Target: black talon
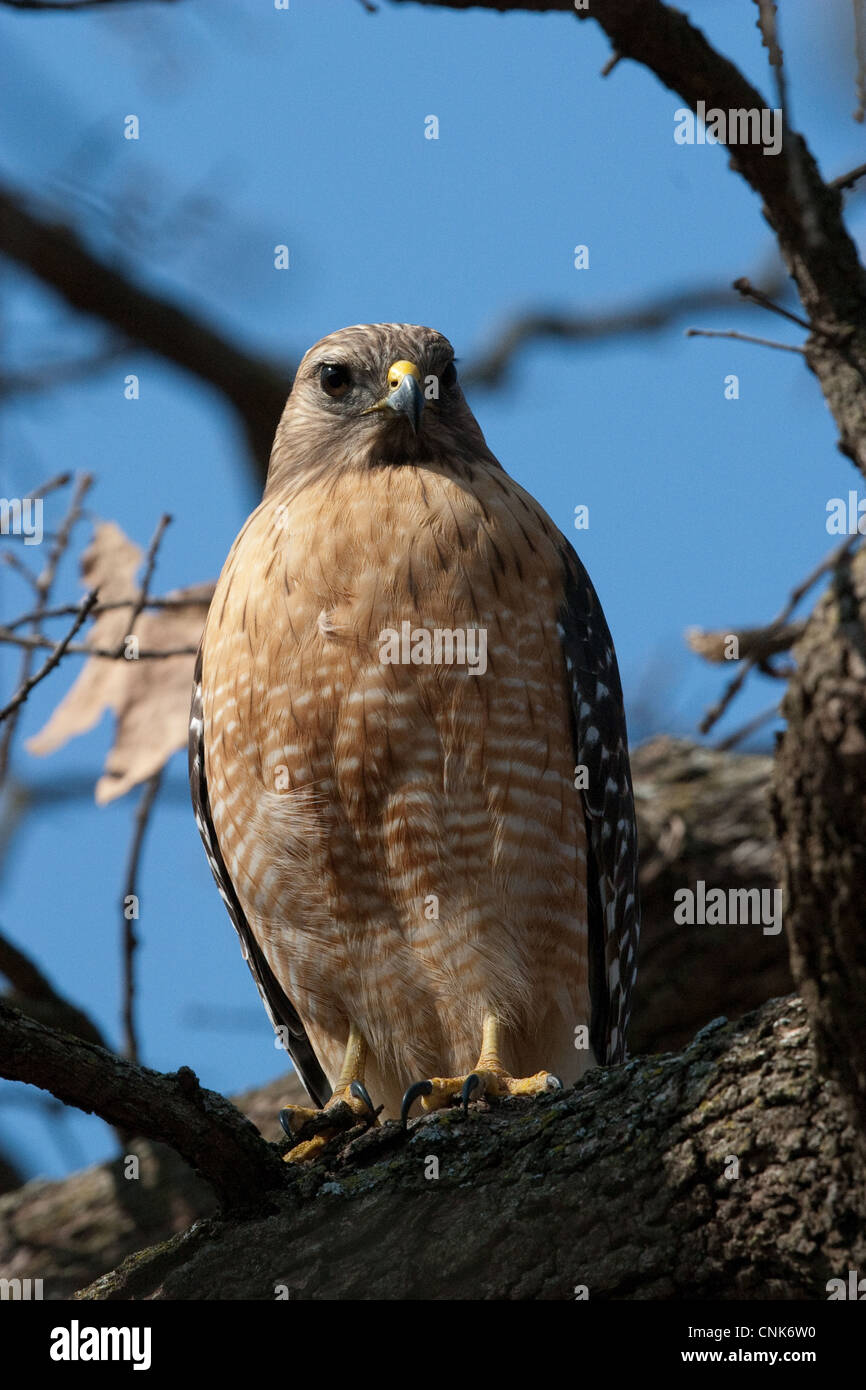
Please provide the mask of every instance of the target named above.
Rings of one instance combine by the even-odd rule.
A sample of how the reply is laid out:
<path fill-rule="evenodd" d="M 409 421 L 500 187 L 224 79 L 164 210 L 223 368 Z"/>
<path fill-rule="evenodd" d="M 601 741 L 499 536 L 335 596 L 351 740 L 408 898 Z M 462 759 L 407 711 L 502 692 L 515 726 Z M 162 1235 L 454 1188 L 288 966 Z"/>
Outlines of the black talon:
<path fill-rule="evenodd" d="M 351 1082 L 349 1090 L 351 1095 L 355 1098 L 359 1099 L 366 1105 L 374 1119 L 376 1114 L 372 1101 L 366 1088 L 362 1082 L 356 1080 Z"/>
<path fill-rule="evenodd" d="M 481 1085 L 480 1077 L 474 1073 L 466 1077 L 461 1092 L 461 1101 L 463 1106 L 464 1114 L 468 1114 L 468 1105 L 474 1090 Z"/>
<path fill-rule="evenodd" d="M 554 1074 L 549 1074 L 547 1089 L 551 1091 L 562 1090 L 564 1089 L 564 1084 L 560 1078 Z M 556 1084 L 550 1084 L 551 1082 Z"/>
<path fill-rule="evenodd" d="M 290 1122 L 290 1118 L 291 1112 L 287 1107 L 279 1111 L 279 1121 L 284 1131 L 289 1138 L 295 1140 L 296 1136 L 291 1127 Z"/>
<path fill-rule="evenodd" d="M 432 1081 L 424 1080 L 412 1084 L 407 1089 L 402 1099 L 400 1120 L 404 1130 L 406 1129 L 409 1112 L 414 1101 L 421 1096 L 429 1096 L 433 1091 Z"/>

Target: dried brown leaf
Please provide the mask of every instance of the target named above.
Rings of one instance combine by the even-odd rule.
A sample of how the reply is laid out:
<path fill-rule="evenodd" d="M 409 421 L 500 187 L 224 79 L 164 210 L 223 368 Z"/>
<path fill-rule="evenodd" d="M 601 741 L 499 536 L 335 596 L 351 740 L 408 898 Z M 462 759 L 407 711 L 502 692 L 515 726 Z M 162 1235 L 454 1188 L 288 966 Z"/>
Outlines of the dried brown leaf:
<path fill-rule="evenodd" d="M 38 756 L 49 754 L 94 726 L 108 708 L 117 716 L 115 738 L 96 788 L 96 803 L 106 805 L 161 769 L 173 753 L 186 745 L 194 655 L 181 655 L 157 660 L 90 658 L 42 730 L 27 742 L 28 751 Z M 115 523 L 98 523 L 93 540 L 82 558 L 82 576 L 87 588 L 99 587 L 100 602 L 137 599 L 138 589 L 135 577 L 144 554 Z M 211 597 L 214 585 L 203 584 L 171 592 L 166 598 L 191 600 L 189 606 L 142 612 L 134 627 L 140 651 L 198 645 L 207 610 L 200 601 Z M 96 616 L 86 642 L 91 648 L 116 649 L 127 634 L 130 610 L 118 609 Z"/>

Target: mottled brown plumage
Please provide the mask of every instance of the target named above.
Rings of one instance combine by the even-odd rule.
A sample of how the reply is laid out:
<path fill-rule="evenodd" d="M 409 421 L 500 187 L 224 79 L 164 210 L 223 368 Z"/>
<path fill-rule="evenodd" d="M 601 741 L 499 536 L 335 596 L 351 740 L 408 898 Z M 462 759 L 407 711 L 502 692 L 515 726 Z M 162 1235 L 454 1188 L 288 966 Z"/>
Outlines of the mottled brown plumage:
<path fill-rule="evenodd" d="M 406 1084 L 425 1076 L 461 1077 L 475 1068 L 486 1017 L 502 1025 L 498 1061 L 517 1078 L 549 1068 L 570 1083 L 594 1060 L 574 1030 L 590 1026 L 597 1060 L 622 1058 L 637 936 L 636 843 L 622 702 L 612 645 L 597 598 L 575 554 L 539 505 L 500 468 L 456 385 L 449 342 L 426 327 L 366 324 L 330 335 L 306 354 L 277 432 L 264 499 L 240 532 L 220 577 L 204 633 L 190 739 L 193 794 L 211 863 L 274 1022 L 288 1028 L 288 1046 L 315 1102 L 322 1104 L 337 1083 L 351 1025 L 366 1045 L 360 1068 L 374 1102 L 397 1114 Z M 449 663 L 446 642 L 427 664 L 383 659 L 385 632 L 401 634 L 400 655 L 425 654 L 423 631 L 463 635 L 479 660 Z"/>

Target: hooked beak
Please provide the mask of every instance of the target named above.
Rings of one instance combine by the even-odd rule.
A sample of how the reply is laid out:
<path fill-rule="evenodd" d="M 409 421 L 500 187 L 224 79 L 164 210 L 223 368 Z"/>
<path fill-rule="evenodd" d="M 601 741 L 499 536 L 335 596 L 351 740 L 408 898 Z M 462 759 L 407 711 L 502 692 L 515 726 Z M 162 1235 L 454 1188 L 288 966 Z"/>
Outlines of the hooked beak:
<path fill-rule="evenodd" d="M 410 361 L 400 360 L 391 365 L 388 374 L 388 393 L 365 413 L 387 410 L 405 417 L 410 423 L 413 433 L 417 433 L 424 406 L 421 375 L 417 366 Z"/>

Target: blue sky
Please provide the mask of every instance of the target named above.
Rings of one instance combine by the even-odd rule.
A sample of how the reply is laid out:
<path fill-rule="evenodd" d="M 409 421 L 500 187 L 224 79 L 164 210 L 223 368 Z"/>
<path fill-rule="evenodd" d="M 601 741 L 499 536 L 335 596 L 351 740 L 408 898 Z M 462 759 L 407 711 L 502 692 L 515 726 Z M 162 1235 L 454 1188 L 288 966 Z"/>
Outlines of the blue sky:
<path fill-rule="evenodd" d="M 262 0 L 183 0 L 58 16 L 0 10 L 0 179 L 39 194 L 105 254 L 253 349 L 292 361 L 323 333 L 359 321 L 421 321 L 442 330 L 469 361 L 522 309 L 608 311 L 679 289 L 759 275 L 773 247 L 756 198 L 729 169 L 723 147 L 679 147 L 672 138 L 678 100 L 641 67 L 625 62 L 600 79 L 610 49 L 597 26 L 562 16 L 501 15 L 384 4 L 371 16 L 354 0 L 293 0 L 287 13 Z M 690 732 L 726 676 L 685 652 L 684 629 L 765 622 L 833 543 L 825 528 L 826 500 L 857 486 L 815 382 L 798 356 L 735 343 L 684 338 L 685 327 L 732 328 L 796 343 L 799 331 L 755 309 L 690 315 L 658 334 L 585 347 L 535 345 L 522 351 L 504 388 L 469 395 L 491 448 L 575 541 L 603 600 L 615 639 L 634 728 Z M 5 402 L 0 419 L 1 493 L 16 497 L 61 467 L 97 473 L 91 508 L 145 545 L 162 510 L 175 516 L 161 550 L 156 583 L 160 590 L 213 577 L 257 495 L 234 416 L 209 390 L 147 355 L 132 353 L 84 381 Z M 283 1066 L 197 840 L 180 756 L 174 760 L 146 849 L 142 878 L 139 1020 L 145 1061 L 159 1069 L 191 1064 L 205 1084 L 227 1092 L 275 1077 Z M 13 772 L 47 801 L 21 825 L 1 869 L 1 924 L 116 1041 L 119 1037 L 118 904 L 134 805 L 132 797 L 104 809 L 51 794 L 73 775 L 95 782 L 111 737 L 110 721 L 46 761 L 29 758 L 20 743 L 41 726 L 78 669 L 70 661 L 28 700 Z M 829 177 L 864 161 L 864 128 L 856 123 L 850 8 L 843 0 L 786 0 L 781 17 L 795 119 Z M 16 269 L 0 264 L 0 318 L 4 363 L 17 369 L 86 351 L 102 337 Z M 0 1082 L 0 1144 L 31 1172 L 52 1175 L 112 1153 L 110 1132 L 87 1116 L 46 1121 L 19 1089 Z M 752 0 L 707 0 L 687 6 L 693 18 L 763 91 L 770 90 Z M 722 734 L 772 702 L 778 688 L 758 679 L 717 732 Z M 14 578 L 0 571 L 2 613 L 21 612 L 26 598 Z M 18 656 L 0 650 L 0 690 L 12 690 Z M 850 198 L 849 226 L 860 242 L 866 232 L 862 201 Z M 590 530 L 573 532 L 574 506 L 589 504 Z M 273 269 L 275 244 L 290 246 L 291 270 Z M 139 374 L 141 399 L 124 400 L 123 377 Z M 78 593 L 73 563 L 67 564 L 58 594 Z M 590 269 L 574 270 L 575 244 L 590 246 Z M 139 116 L 140 140 L 122 138 L 127 114 Z M 740 399 L 724 399 L 726 374 L 739 375 Z M 439 117 L 439 140 L 423 138 L 427 115 Z"/>

